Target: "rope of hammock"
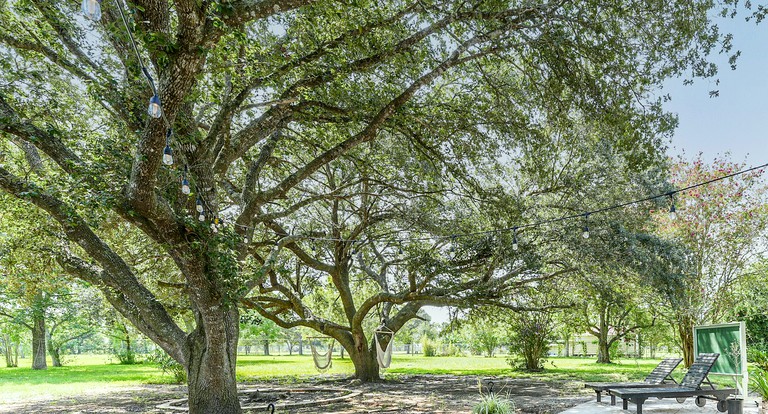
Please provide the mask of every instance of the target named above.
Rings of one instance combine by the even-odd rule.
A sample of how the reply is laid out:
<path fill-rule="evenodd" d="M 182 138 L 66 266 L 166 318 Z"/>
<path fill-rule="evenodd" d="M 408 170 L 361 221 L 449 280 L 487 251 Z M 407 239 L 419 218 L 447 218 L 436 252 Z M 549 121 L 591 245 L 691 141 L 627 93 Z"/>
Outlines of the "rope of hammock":
<path fill-rule="evenodd" d="M 390 330 L 385 330 L 379 329 L 374 332 L 374 338 L 376 350 L 377 361 L 380 368 L 383 369 L 389 368 L 391 362 L 393 349 L 394 337 L 394 333 Z M 391 336 L 385 350 L 382 348 L 379 341 L 379 334 L 387 335 Z"/>
<path fill-rule="evenodd" d="M 316 368 L 319 372 L 323 373 L 329 370 L 332 366 L 332 353 L 335 340 L 331 339 L 327 350 L 325 354 L 320 354 L 317 349 L 315 345 L 315 341 L 310 341 L 310 345 L 313 357 L 313 360 Z"/>

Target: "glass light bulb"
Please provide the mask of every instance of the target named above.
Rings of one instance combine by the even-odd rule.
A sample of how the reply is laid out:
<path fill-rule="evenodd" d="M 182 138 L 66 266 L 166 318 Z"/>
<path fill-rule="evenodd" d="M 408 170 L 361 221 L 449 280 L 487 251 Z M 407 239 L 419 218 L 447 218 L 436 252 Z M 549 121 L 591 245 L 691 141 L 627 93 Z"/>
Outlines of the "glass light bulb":
<path fill-rule="evenodd" d="M 156 118 L 160 118 L 162 115 L 162 109 L 160 99 L 157 95 L 153 95 L 149 102 L 148 109 L 148 113 L 151 117 Z"/>
<path fill-rule="evenodd" d="M 588 228 L 585 228 L 582 234 L 582 236 L 584 239 L 588 239 L 590 237 L 590 233 Z"/>
<path fill-rule="evenodd" d="M 519 247 L 517 241 L 514 241 L 512 245 L 512 249 L 515 251 L 517 251 Z"/>
<path fill-rule="evenodd" d="M 670 206 L 669 217 L 671 220 L 675 220 L 677 217 L 676 209 L 674 204 Z"/>
<path fill-rule="evenodd" d="M 203 221 L 205 220 L 205 216 L 202 212 L 198 217 L 198 220 L 202 222 Z"/>
<path fill-rule="evenodd" d="M 172 165 L 173 163 L 173 158 L 172 154 L 173 152 L 170 146 L 168 145 L 167 144 L 163 152 L 163 156 L 162 160 L 165 165 Z"/>
<path fill-rule="evenodd" d="M 190 188 L 188 180 L 185 177 L 182 181 L 182 183 L 181 190 L 183 194 L 188 195 L 189 195 L 191 191 Z"/>
<path fill-rule="evenodd" d="M 83 0 L 81 9 L 84 15 L 89 19 L 95 21 L 99 21 L 101 18 L 101 8 L 100 6 L 101 0 Z"/>
<path fill-rule="evenodd" d="M 250 243 L 249 242 L 249 241 L 248 237 L 244 237 L 244 241 L 242 241 L 246 244 Z"/>
<path fill-rule="evenodd" d="M 203 211 L 203 208 L 202 201 L 198 198 L 196 201 L 196 211 L 200 213 L 204 212 Z"/>

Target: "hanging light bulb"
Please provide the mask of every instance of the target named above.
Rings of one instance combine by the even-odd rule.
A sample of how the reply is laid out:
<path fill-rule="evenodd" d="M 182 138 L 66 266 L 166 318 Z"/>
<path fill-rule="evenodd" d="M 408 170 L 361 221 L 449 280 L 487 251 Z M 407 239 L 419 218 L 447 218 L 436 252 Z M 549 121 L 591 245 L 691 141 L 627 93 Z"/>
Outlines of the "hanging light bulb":
<path fill-rule="evenodd" d="M 585 239 L 587 239 L 590 237 L 590 233 L 588 225 L 585 225 L 583 229 L 582 237 Z"/>
<path fill-rule="evenodd" d="M 212 232 L 216 234 L 217 232 L 218 234 L 218 229 L 215 223 L 211 222 L 210 227 Z"/>
<path fill-rule="evenodd" d="M 197 197 L 196 202 L 196 210 L 197 212 L 202 213 L 203 211 L 203 204 L 201 199 Z"/>
<path fill-rule="evenodd" d="M 173 163 L 173 154 L 172 156 L 173 151 L 168 143 L 167 142 L 163 152 L 163 156 L 162 160 L 165 165 L 172 165 Z"/>
<path fill-rule="evenodd" d="M 204 212 L 201 211 L 198 217 L 198 220 L 201 222 L 205 221 L 205 217 L 206 219 Z"/>
<path fill-rule="evenodd" d="M 185 164 L 184 168 L 181 185 L 181 190 L 183 194 L 188 195 L 189 195 L 191 191 L 188 179 L 187 180 L 188 168 Z"/>
<path fill-rule="evenodd" d="M 99 21 L 101 18 L 101 8 L 100 6 L 101 0 L 83 0 L 81 9 L 84 15 L 89 19 L 95 21 Z"/>
<path fill-rule="evenodd" d="M 218 229 L 222 223 L 218 217 L 219 216 L 214 216 L 213 223 L 214 226 Z"/>
<path fill-rule="evenodd" d="M 670 204 L 671 202 L 669 213 L 669 218 L 674 221 L 677 217 L 677 216 L 674 197 L 673 194 L 675 193 L 671 193 L 669 194 L 670 200 Z"/>
<path fill-rule="evenodd" d="M 249 239 L 246 235 L 243 240 L 244 244 L 248 244 L 249 243 Z"/>
<path fill-rule="evenodd" d="M 156 118 L 160 118 L 162 115 L 162 111 L 161 102 L 159 96 L 155 94 L 151 98 L 149 102 L 148 109 L 148 113 L 151 117 Z"/>
<path fill-rule="evenodd" d="M 513 242 L 512 247 L 513 251 L 517 251 L 519 247 L 518 245 L 517 234 L 517 227 L 514 227 L 513 230 Z"/>

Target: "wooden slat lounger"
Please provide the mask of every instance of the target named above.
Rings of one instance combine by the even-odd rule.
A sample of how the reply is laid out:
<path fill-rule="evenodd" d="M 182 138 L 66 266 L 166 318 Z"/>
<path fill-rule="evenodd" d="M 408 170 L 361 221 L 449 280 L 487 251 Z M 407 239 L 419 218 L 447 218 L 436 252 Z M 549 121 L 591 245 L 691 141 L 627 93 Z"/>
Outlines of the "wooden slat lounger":
<path fill-rule="evenodd" d="M 612 389 L 625 388 L 637 388 L 656 387 L 661 385 L 665 385 L 667 380 L 673 383 L 677 383 L 670 375 L 683 359 L 681 358 L 666 358 L 659 363 L 648 375 L 643 382 L 616 382 L 610 383 L 606 382 L 594 383 L 585 383 L 585 388 L 591 388 L 595 391 L 597 402 L 601 402 L 601 396 L 602 392 Z M 615 406 L 615 397 L 612 397 L 611 404 Z"/>
<path fill-rule="evenodd" d="M 623 409 L 627 411 L 629 402 L 636 404 L 638 414 L 642 414 L 642 405 L 649 398 L 675 398 L 680 402 L 689 397 L 696 397 L 696 405 L 702 407 L 707 399 L 717 401 L 717 409 L 721 412 L 725 412 L 729 403 L 728 397 L 737 393 L 737 389 L 716 389 L 708 379 L 709 372 L 720 354 L 714 353 L 712 354 L 700 354 L 692 365 L 679 385 L 654 388 L 627 388 L 609 389 L 608 392 L 613 396 L 621 398 L 623 402 Z M 701 388 L 702 383 L 706 383 L 710 388 Z"/>

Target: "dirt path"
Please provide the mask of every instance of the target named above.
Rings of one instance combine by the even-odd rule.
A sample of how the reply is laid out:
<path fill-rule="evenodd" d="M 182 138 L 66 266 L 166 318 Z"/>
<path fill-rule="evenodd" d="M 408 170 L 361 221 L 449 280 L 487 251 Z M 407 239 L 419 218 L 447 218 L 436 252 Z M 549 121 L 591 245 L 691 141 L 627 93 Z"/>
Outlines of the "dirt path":
<path fill-rule="evenodd" d="M 386 413 L 470 413 L 473 405 L 479 402 L 478 381 L 494 381 L 494 391 L 513 400 L 518 413 L 553 414 L 590 399 L 591 395 L 585 392 L 578 382 L 546 382 L 524 379 L 508 379 L 470 376 L 421 375 L 417 376 L 402 376 L 384 383 L 356 384 L 348 379 L 310 380 L 290 384 L 271 382 L 244 384 L 241 389 L 250 388 L 323 387 L 344 388 L 362 391 L 361 395 L 350 400 L 329 405 L 282 410 L 276 413 L 329 414 Z M 0 406 L 0 413 L 56 414 L 63 413 L 81 414 L 124 413 L 149 413 L 158 414 L 166 412 L 155 407 L 169 400 L 185 397 L 185 386 L 148 385 L 136 387 L 129 387 L 116 391 L 112 390 L 80 397 L 74 396 L 55 399 L 13 403 Z M 266 411 L 252 409 L 251 413 L 262 413 Z"/>

